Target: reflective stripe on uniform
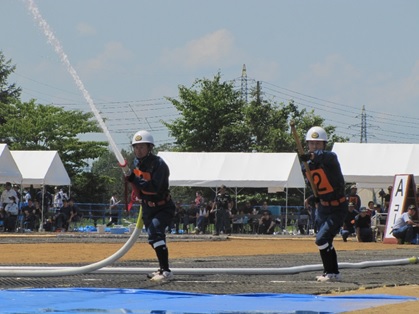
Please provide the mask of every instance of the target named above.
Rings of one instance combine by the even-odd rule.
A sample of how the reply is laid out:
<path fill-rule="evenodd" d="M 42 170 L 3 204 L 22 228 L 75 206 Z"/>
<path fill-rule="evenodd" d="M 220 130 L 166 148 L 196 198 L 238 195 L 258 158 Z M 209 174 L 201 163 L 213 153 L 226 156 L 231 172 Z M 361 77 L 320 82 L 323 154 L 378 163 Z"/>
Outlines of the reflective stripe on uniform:
<path fill-rule="evenodd" d="M 160 246 L 164 246 L 165 245 L 165 241 L 164 240 L 160 240 L 160 241 L 153 243 L 153 248 L 156 248 Z"/>

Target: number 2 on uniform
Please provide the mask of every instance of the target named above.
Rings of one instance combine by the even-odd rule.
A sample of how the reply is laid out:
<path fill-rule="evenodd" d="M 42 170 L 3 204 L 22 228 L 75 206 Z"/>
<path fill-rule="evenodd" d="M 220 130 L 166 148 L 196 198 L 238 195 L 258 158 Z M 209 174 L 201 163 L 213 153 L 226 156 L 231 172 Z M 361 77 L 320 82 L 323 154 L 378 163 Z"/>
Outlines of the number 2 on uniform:
<path fill-rule="evenodd" d="M 333 188 L 330 183 L 323 169 L 316 169 L 311 171 L 313 181 L 317 189 L 318 194 L 321 195 L 333 192 Z"/>

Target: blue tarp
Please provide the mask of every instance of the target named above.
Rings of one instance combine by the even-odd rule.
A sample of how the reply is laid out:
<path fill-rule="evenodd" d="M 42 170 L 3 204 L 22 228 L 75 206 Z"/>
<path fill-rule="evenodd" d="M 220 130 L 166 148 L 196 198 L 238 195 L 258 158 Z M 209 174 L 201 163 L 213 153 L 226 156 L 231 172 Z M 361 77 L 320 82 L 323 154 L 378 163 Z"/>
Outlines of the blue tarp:
<path fill-rule="evenodd" d="M 359 295 L 337 296 L 319 296 L 299 294 L 244 294 L 224 295 L 202 294 L 166 291 L 128 289 L 76 288 L 62 289 L 40 289 L 0 290 L 0 311 L 4 314 L 67 313 L 151 313 L 155 314 L 190 313 L 209 313 L 213 314 L 220 313 L 259 313 L 338 313 L 409 301 L 419 300 L 418 298 L 386 295 Z"/>

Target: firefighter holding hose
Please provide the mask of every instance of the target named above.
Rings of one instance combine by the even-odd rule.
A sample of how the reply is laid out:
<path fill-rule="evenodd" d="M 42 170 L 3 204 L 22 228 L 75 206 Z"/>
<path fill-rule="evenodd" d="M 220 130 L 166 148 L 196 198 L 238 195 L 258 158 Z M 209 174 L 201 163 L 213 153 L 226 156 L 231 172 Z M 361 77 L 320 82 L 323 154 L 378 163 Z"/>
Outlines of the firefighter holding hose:
<path fill-rule="evenodd" d="M 166 240 L 165 230 L 170 224 L 174 216 L 175 210 L 175 205 L 171 198 L 169 187 L 169 176 L 170 172 L 168 167 L 164 160 L 152 153 L 154 142 L 153 136 L 147 131 L 141 130 L 134 134 L 132 141 L 132 145 L 135 155 L 133 171 L 126 176 L 127 181 L 132 183 L 133 189 L 136 197 L 141 200 L 144 226 L 148 235 L 148 241 L 155 251 L 159 264 L 159 270 L 148 275 L 151 281 L 165 281 L 170 280 L 173 276 L 169 266 L 169 255 Z"/>

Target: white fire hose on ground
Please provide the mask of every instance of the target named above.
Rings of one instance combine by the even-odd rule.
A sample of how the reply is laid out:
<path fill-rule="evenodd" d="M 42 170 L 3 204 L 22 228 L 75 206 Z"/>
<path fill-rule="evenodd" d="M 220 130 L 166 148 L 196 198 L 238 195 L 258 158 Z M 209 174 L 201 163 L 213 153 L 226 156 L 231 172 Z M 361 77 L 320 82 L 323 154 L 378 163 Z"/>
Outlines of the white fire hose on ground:
<path fill-rule="evenodd" d="M 34 277 L 53 276 L 74 275 L 91 272 L 102 274 L 134 274 L 149 273 L 156 270 L 153 268 L 119 267 L 105 267 L 119 258 L 132 246 L 127 243 L 132 242 L 131 239 L 138 237 L 139 229 L 135 229 L 134 233 L 126 244 L 116 253 L 110 257 L 100 262 L 80 267 L 60 267 L 54 266 L 50 267 L 46 266 L 42 267 L 22 266 L 0 266 L 0 277 Z M 314 265 L 308 265 L 278 268 L 172 268 L 173 273 L 180 275 L 203 275 L 218 274 L 241 275 L 268 275 L 295 274 L 303 272 L 318 271 L 323 270 L 323 264 L 316 264 Z M 339 263 L 339 269 L 357 268 L 361 269 L 370 267 L 397 266 L 418 263 L 419 257 L 411 257 L 411 258 L 377 261 L 367 261 L 355 263 Z"/>
<path fill-rule="evenodd" d="M 126 243 L 116 252 L 112 255 L 101 261 L 83 266 L 77 267 L 54 267 L 56 268 L 46 267 L 31 268 L 23 267 L 0 267 L 0 277 L 42 277 L 63 276 L 74 275 L 92 272 L 114 263 L 116 261 L 128 252 L 131 247 L 135 244 L 142 230 L 142 208 L 141 205 L 135 229 Z"/>

